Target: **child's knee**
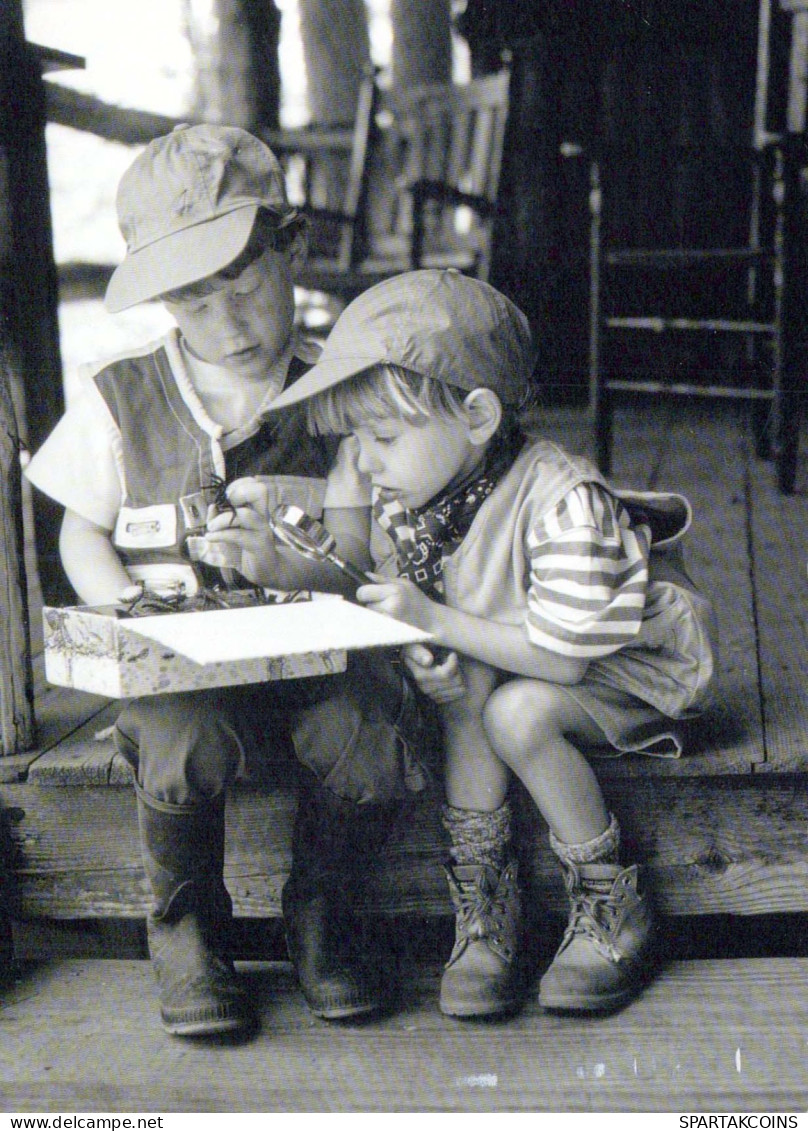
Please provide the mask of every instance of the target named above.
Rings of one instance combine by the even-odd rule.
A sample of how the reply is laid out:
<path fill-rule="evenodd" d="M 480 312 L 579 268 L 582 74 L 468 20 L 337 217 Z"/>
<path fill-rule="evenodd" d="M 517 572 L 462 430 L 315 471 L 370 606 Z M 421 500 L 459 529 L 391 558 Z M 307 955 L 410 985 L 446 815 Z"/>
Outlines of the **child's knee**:
<path fill-rule="evenodd" d="M 242 744 L 232 722 L 222 710 L 216 696 L 193 694 L 179 694 L 133 700 L 125 707 L 117 722 L 114 736 L 117 748 L 132 767 L 139 783 L 146 792 L 159 799 L 184 804 L 219 795 L 232 780 L 243 754 Z"/>
<path fill-rule="evenodd" d="M 483 718 L 486 731 L 494 747 L 505 745 L 512 749 L 520 748 L 533 754 L 540 743 L 561 733 L 558 687 L 535 680 L 517 680 L 509 681 L 495 690 L 486 703 Z"/>

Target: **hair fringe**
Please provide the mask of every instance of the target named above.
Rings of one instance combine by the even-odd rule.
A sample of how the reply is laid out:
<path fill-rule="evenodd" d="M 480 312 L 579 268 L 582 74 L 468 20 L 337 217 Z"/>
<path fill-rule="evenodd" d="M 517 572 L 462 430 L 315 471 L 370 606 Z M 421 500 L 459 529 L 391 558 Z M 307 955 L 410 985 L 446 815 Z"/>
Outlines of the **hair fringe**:
<path fill-rule="evenodd" d="M 448 418 L 461 416 L 468 390 L 430 378 L 394 364 L 374 365 L 312 398 L 306 404 L 307 428 L 312 435 L 346 435 L 368 421 L 378 421 L 392 417 L 411 422 L 424 421 L 434 416 Z M 518 405 L 502 404 L 502 420 L 498 433 L 501 439 L 509 445 L 519 445 L 529 430 L 529 417 L 537 401 L 536 390 L 529 385 Z"/>
<path fill-rule="evenodd" d="M 424 376 L 394 364 L 381 364 L 373 366 L 312 398 L 307 405 L 307 422 L 311 434 L 347 434 L 366 421 L 376 421 L 392 417 L 411 422 L 428 419 L 433 416 L 456 417 L 461 416 L 466 390 Z"/>

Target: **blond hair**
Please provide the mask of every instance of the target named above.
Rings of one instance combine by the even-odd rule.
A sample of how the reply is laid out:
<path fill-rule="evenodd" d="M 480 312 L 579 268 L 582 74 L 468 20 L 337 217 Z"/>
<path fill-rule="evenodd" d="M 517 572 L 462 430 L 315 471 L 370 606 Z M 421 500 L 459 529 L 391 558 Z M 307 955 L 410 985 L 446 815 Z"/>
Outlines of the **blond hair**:
<path fill-rule="evenodd" d="M 377 364 L 322 392 L 311 399 L 307 406 L 308 428 L 314 434 L 347 434 L 363 424 L 392 417 L 411 422 L 437 417 L 461 417 L 468 392 L 458 387 L 435 380 L 394 364 Z"/>

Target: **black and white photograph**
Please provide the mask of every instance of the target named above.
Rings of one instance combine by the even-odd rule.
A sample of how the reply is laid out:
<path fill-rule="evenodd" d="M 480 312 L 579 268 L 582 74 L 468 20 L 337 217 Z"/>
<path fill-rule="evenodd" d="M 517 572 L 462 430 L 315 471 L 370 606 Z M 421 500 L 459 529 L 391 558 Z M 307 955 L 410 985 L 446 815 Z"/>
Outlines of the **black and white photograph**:
<path fill-rule="evenodd" d="M 271 1117 L 550 1116 L 559 1128 L 631 1127 L 808 1129 L 808 0 L 0 0 L 0 1122 L 3 1128 L 180 1130 Z"/>

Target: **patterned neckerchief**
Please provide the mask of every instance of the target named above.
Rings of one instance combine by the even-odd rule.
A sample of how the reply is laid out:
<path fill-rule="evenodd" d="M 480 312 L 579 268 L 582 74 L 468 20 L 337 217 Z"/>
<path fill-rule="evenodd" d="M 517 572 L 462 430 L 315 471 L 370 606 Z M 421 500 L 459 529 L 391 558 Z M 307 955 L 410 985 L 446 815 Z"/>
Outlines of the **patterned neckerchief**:
<path fill-rule="evenodd" d="M 374 489 L 372 509 L 373 518 L 390 536 L 396 548 L 399 576 L 409 578 L 434 600 L 443 601 L 443 560 L 453 553 L 466 536 L 478 511 L 514 462 L 523 441 L 520 435 L 515 442 L 495 442 L 489 447 L 483 463 L 458 484 L 444 491 L 423 507 L 408 511 L 398 500 L 386 498 Z"/>

